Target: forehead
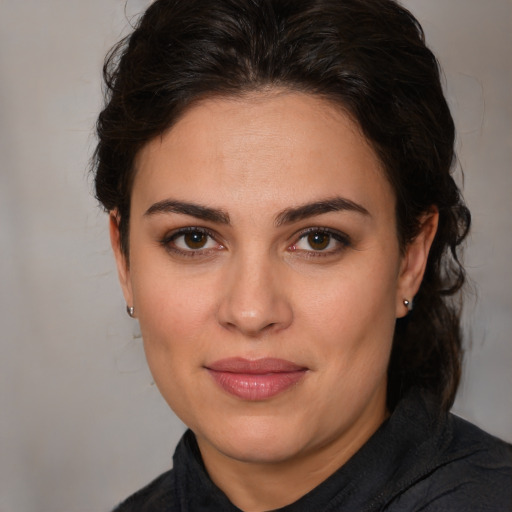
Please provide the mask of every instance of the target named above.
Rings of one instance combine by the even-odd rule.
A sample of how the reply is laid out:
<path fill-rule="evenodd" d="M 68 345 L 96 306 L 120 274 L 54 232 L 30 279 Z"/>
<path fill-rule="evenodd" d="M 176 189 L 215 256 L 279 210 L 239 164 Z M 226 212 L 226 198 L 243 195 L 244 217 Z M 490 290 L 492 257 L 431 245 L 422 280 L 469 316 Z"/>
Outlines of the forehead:
<path fill-rule="evenodd" d="M 375 151 L 363 136 L 359 127 L 346 112 L 326 100 L 303 93 L 282 92 L 278 93 L 256 93 L 235 98 L 219 98 L 202 101 L 190 108 L 170 130 L 149 142 L 137 155 L 133 195 L 145 203 L 160 201 L 168 195 L 204 203 L 219 202 L 228 203 L 242 200 L 255 206 L 264 202 L 269 207 L 281 207 L 283 202 L 290 204 L 301 203 L 332 195 L 355 196 L 348 199 L 358 200 L 367 193 L 380 195 L 394 204 L 393 195 Z"/>

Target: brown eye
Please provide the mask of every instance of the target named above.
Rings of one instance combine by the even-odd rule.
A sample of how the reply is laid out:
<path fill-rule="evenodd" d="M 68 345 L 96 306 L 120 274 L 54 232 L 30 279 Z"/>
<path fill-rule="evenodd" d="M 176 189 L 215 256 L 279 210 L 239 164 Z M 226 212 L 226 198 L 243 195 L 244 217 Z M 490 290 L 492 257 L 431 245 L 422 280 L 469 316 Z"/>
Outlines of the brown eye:
<path fill-rule="evenodd" d="M 213 236 L 208 232 L 198 228 L 185 228 L 177 232 L 162 241 L 163 245 L 169 249 L 175 249 L 183 253 L 201 253 L 215 248 L 220 249 L 224 248 L 221 244 L 217 243 Z"/>
<path fill-rule="evenodd" d="M 319 232 L 311 232 L 307 237 L 307 241 L 310 247 L 314 250 L 320 251 L 325 249 L 328 247 L 331 240 L 331 236 L 327 233 Z"/>
<path fill-rule="evenodd" d="M 208 235 L 207 234 L 198 231 L 194 232 L 187 233 L 183 235 L 183 240 L 187 247 L 191 249 L 200 249 L 204 248 L 207 243 L 208 239 Z"/>
<path fill-rule="evenodd" d="M 294 252 L 299 252 L 305 254 L 321 256 L 327 256 L 339 253 L 351 245 L 350 238 L 346 235 L 340 232 L 325 228 L 311 228 L 301 234 L 298 240 L 289 248 Z"/>

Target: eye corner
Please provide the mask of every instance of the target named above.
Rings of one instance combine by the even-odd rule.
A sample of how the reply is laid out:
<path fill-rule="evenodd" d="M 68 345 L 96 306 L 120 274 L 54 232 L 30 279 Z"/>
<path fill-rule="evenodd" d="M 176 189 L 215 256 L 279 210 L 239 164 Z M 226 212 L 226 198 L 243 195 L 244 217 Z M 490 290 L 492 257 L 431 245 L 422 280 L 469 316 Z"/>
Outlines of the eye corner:
<path fill-rule="evenodd" d="M 225 249 L 225 244 L 218 241 L 218 237 L 210 230 L 204 227 L 192 226 L 187 226 L 176 229 L 168 233 L 159 240 L 160 244 L 169 254 L 179 257 L 191 258 L 206 257 L 212 256 L 214 252 L 220 251 Z"/>
<path fill-rule="evenodd" d="M 304 229 L 297 233 L 293 243 L 288 246 L 288 251 L 292 253 L 301 253 L 306 257 L 326 257 L 339 254 L 352 245 L 351 241 L 349 236 L 337 230 L 330 228 L 317 226 Z"/>

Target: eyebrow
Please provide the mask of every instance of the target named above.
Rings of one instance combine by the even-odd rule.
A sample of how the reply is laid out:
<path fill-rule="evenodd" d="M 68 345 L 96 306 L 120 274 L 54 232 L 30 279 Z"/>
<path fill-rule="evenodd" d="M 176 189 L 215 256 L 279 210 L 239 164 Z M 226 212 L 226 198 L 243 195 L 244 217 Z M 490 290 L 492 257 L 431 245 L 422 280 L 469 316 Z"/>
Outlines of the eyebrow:
<path fill-rule="evenodd" d="M 311 217 L 331 212 L 346 211 L 356 212 L 365 216 L 371 216 L 368 210 L 361 205 L 348 199 L 340 197 L 336 197 L 305 204 L 297 207 L 289 208 L 284 210 L 276 216 L 275 223 L 278 227 L 282 225 L 291 223 Z"/>
<path fill-rule="evenodd" d="M 169 199 L 166 199 L 158 202 L 149 207 L 143 216 L 149 216 L 161 213 L 177 213 L 192 216 L 200 219 L 222 224 L 229 224 L 230 220 L 229 215 L 225 212 L 223 210 L 186 202 Z"/>
<path fill-rule="evenodd" d="M 350 200 L 340 197 L 335 197 L 286 209 L 279 213 L 274 220 L 277 227 L 288 224 L 311 217 L 331 212 L 342 211 L 352 211 L 366 216 L 370 216 L 368 210 L 361 205 Z M 144 216 L 149 216 L 164 213 L 174 213 L 192 216 L 200 219 L 222 224 L 230 224 L 230 218 L 228 213 L 220 209 L 208 207 L 192 203 L 169 199 L 156 202 L 145 211 Z"/>

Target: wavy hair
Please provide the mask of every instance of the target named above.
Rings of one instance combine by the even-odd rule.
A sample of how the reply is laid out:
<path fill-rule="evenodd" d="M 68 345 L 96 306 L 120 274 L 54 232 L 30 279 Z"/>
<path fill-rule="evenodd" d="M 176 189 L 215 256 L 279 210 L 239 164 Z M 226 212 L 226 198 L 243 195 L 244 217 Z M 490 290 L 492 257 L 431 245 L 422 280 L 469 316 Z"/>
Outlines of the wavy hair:
<path fill-rule="evenodd" d="M 134 158 L 146 143 L 170 128 L 193 103 L 211 96 L 234 96 L 275 87 L 317 95 L 341 107 L 355 119 L 380 159 L 385 173 L 395 191 L 398 240 L 402 251 L 419 232 L 421 216 L 433 207 L 439 209 L 439 226 L 431 249 L 423 282 L 414 300 L 414 309 L 407 317 L 397 320 L 388 374 L 388 405 L 391 409 L 410 387 L 417 386 L 434 393 L 446 410 L 452 405 L 460 377 L 461 355 L 460 307 L 457 295 L 466 278 L 459 257 L 460 246 L 469 229 L 470 216 L 451 173 L 454 160 L 454 124 L 442 90 L 438 61 L 426 46 L 422 28 L 412 14 L 392 0 L 156 0 L 141 17 L 132 33 L 116 45 L 107 56 L 104 67 L 106 102 L 97 122 L 98 142 L 93 161 L 97 198 L 107 211 L 117 210 L 119 216 L 122 248 L 128 259 L 131 186 L 135 171 Z"/>

